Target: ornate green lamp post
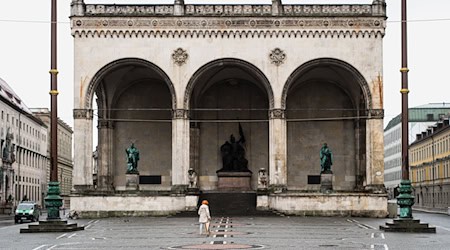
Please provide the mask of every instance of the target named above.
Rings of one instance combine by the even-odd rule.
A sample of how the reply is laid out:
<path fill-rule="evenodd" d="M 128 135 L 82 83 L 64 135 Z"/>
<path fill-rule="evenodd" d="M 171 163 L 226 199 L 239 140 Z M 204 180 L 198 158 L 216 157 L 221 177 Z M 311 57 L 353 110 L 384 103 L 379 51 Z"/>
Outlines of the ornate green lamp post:
<path fill-rule="evenodd" d="M 49 72 L 51 76 L 51 88 L 49 93 L 51 97 L 51 110 L 50 133 L 51 146 L 50 155 L 50 181 L 48 184 L 48 188 L 47 197 L 45 197 L 45 205 L 47 209 L 47 220 L 39 221 L 38 225 L 30 224 L 28 228 L 24 228 L 20 229 L 20 233 L 60 232 L 66 232 L 84 230 L 84 226 L 79 227 L 76 223 L 67 223 L 67 220 L 61 220 L 60 215 L 60 208 L 62 205 L 62 199 L 60 196 L 60 188 L 58 180 L 58 172 L 57 129 L 58 125 L 57 114 L 57 97 L 58 93 L 57 86 L 57 73 L 58 75 L 57 65 L 57 0 L 51 0 L 51 68 Z"/>
<path fill-rule="evenodd" d="M 51 112 L 50 137 L 51 141 L 50 162 L 50 181 L 48 184 L 48 191 L 47 196 L 45 199 L 45 205 L 48 211 L 48 215 L 47 220 L 60 220 L 59 209 L 62 205 L 62 199 L 60 196 L 60 188 L 57 176 L 58 169 L 57 168 L 58 164 L 57 145 L 57 97 L 58 93 L 57 86 L 57 76 L 58 72 L 57 67 L 57 0 L 52 0 L 51 9 L 51 68 L 49 72 L 51 75 L 51 89 L 49 93 L 51 97 Z"/>
<path fill-rule="evenodd" d="M 414 197 L 412 194 L 412 189 L 411 182 L 409 179 L 409 161 L 408 148 L 409 144 L 408 131 L 408 123 L 409 119 L 408 110 L 408 95 L 409 91 L 408 86 L 408 74 L 409 70 L 407 66 L 407 33 L 406 0 L 402 0 L 401 28 L 402 34 L 402 67 L 400 70 L 402 83 L 400 92 L 402 97 L 402 146 L 401 150 L 402 154 L 402 179 L 400 185 L 399 195 L 397 198 L 397 203 L 400 207 L 400 218 L 412 218 L 412 206 L 414 203 Z"/>
<path fill-rule="evenodd" d="M 436 233 L 436 227 L 430 227 L 425 223 L 420 223 L 420 220 L 414 220 L 412 214 L 412 207 L 414 203 L 414 197 L 412 194 L 412 189 L 411 182 L 409 178 L 409 159 L 408 148 L 409 144 L 408 133 L 408 124 L 409 120 L 408 111 L 408 95 L 409 91 L 408 86 L 408 74 L 409 70 L 407 66 L 407 10 L 406 6 L 407 0 L 402 0 L 401 15 L 401 26 L 402 60 L 402 66 L 400 70 L 402 83 L 400 92 L 402 96 L 402 150 L 401 148 L 402 156 L 402 179 L 400 185 L 399 195 L 397 198 L 397 203 L 400 208 L 399 218 L 393 221 L 393 223 L 388 223 L 384 226 L 380 226 L 381 230 L 392 232 L 411 232 Z"/>

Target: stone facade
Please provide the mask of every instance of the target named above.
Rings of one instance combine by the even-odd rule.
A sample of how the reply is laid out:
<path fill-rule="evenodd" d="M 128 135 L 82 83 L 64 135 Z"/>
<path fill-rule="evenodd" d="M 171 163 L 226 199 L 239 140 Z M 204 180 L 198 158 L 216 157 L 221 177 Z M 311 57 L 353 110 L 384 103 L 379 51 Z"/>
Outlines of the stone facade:
<path fill-rule="evenodd" d="M 283 5 L 279 0 L 270 5 L 184 5 L 182 1 L 175 1 L 174 5 L 114 5 L 88 4 L 73 0 L 71 24 L 75 48 L 74 71 L 75 106 L 74 115 L 75 154 L 73 182 L 77 201 L 96 195 L 126 195 L 124 150 L 132 140 L 142 153 L 138 168 L 142 176 L 160 176 L 160 182 L 151 184 L 139 184 L 140 194 L 148 192 L 184 194 L 188 183 L 188 169 L 193 168 L 198 175 L 198 186 L 201 191 L 217 191 L 217 170 L 221 168 L 222 161 L 219 148 L 233 133 L 237 134 L 238 123 L 241 123 L 246 137 L 246 155 L 252 172 L 251 187 L 256 191 L 258 184 L 258 171 L 262 168 L 267 169 L 269 192 L 286 193 L 319 192 L 320 187 L 308 183 L 308 176 L 320 174 L 319 151 L 322 143 L 327 142 L 335 155 L 333 188 L 337 191 L 378 193 L 382 212 L 386 199 L 383 189 L 383 157 L 382 40 L 385 32 L 386 8 L 383 0 L 364 5 Z M 92 181 L 93 119 L 93 103 L 96 99 L 98 108 L 98 181 L 95 189 Z M 259 197 L 266 205 L 257 205 L 269 209 L 277 209 L 278 199 Z M 73 208 L 82 211 L 85 207 L 73 204 Z"/>
<path fill-rule="evenodd" d="M 47 141 L 48 143 L 47 127 L 43 122 L 34 116 L 30 110 L 20 98 L 6 82 L 0 79 L 0 139 L 1 143 L 0 190 L 0 210 L 7 206 L 10 209 L 15 206 L 25 197 L 29 200 L 35 201 L 43 207 L 47 180 L 47 167 L 49 162 L 47 156 Z M 9 137 L 10 153 L 6 152 L 5 148 L 8 140 L 7 136 Z M 10 194 L 12 199 L 8 201 Z M 0 212 L 11 212 L 5 210 Z"/>

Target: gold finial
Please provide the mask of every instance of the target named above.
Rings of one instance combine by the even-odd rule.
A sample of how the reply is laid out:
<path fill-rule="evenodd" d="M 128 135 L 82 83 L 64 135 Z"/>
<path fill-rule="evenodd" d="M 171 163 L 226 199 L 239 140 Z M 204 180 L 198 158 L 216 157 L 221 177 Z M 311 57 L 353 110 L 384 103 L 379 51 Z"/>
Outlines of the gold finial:
<path fill-rule="evenodd" d="M 57 90 L 52 90 L 48 93 L 51 95 L 58 95 L 59 93 L 59 91 Z"/>
<path fill-rule="evenodd" d="M 409 93 L 409 89 L 402 88 L 400 91 L 400 93 L 404 94 L 408 94 Z"/>
<path fill-rule="evenodd" d="M 402 72 L 407 72 L 405 73 L 409 72 L 409 69 L 407 68 L 402 68 L 401 67 L 400 72 L 404 73 Z"/>
<path fill-rule="evenodd" d="M 48 72 L 51 74 L 58 74 L 59 73 L 57 69 L 52 69 Z"/>

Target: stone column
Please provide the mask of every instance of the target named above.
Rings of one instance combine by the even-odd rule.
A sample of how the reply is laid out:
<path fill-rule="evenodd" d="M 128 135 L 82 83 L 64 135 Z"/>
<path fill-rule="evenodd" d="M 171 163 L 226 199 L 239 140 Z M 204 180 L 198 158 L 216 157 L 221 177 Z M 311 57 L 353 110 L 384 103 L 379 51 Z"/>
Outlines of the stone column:
<path fill-rule="evenodd" d="M 285 115 L 285 110 L 281 109 L 273 109 L 269 111 L 269 179 L 269 186 L 278 190 L 286 188 L 287 184 L 287 167 L 286 163 L 287 157 L 287 133 Z"/>
<path fill-rule="evenodd" d="M 384 192 L 384 139 L 383 120 L 383 116 L 384 110 L 380 109 L 378 110 L 369 110 L 369 118 L 366 123 L 367 123 L 366 130 L 366 148 L 367 158 L 366 185 L 366 189 L 375 192 Z"/>
<path fill-rule="evenodd" d="M 73 113 L 74 117 L 74 158 L 73 181 L 73 185 L 75 189 L 80 189 L 92 187 L 93 183 L 93 176 L 92 178 L 93 171 L 92 167 L 93 163 L 92 157 L 93 145 L 93 135 L 92 131 L 93 123 L 93 110 L 89 109 L 74 109 Z"/>
<path fill-rule="evenodd" d="M 190 143 L 189 132 L 189 127 L 188 110 L 181 109 L 173 110 L 172 127 L 172 190 L 185 190 L 188 185 L 188 180 L 189 156 L 190 149 L 189 148 Z"/>
<path fill-rule="evenodd" d="M 113 129 L 113 121 L 99 121 L 98 126 L 98 138 L 99 136 L 98 145 L 98 157 L 97 189 L 99 190 L 108 191 L 112 189 L 112 181 L 111 164 L 113 161 L 112 157 L 113 147 L 112 137 Z"/>

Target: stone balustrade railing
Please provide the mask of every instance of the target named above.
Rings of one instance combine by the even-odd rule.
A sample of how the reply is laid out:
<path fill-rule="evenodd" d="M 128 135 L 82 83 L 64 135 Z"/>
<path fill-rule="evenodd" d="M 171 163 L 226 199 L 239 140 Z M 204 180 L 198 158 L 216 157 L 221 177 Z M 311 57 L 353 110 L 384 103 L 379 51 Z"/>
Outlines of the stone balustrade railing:
<path fill-rule="evenodd" d="M 272 5 L 188 5 L 180 6 L 184 11 L 180 15 L 189 16 L 272 16 L 276 15 L 287 16 L 344 16 L 348 17 L 352 16 L 356 17 L 361 16 L 385 16 L 386 12 L 385 5 L 381 4 L 367 4 L 363 5 L 282 5 L 282 10 L 281 14 L 275 13 Z M 81 15 L 88 16 L 167 16 L 174 15 L 176 5 L 115 5 L 93 4 L 86 4 L 84 13 Z M 79 15 L 82 13 L 71 13 L 74 15 Z"/>

